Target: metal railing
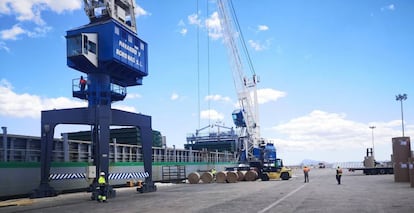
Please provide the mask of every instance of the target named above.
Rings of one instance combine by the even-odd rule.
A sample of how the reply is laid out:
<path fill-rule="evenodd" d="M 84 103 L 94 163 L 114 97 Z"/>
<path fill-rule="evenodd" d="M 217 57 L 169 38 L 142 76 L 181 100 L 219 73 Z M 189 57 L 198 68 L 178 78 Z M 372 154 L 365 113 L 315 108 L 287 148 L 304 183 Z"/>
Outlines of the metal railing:
<path fill-rule="evenodd" d="M 0 141 L 0 162 L 40 162 L 40 157 L 41 153 L 40 148 L 41 138 L 37 137 L 14 135 L 7 135 L 6 145 L 4 141 Z M 214 152 L 168 148 L 153 147 L 152 152 L 152 161 L 155 162 L 236 162 L 236 158 L 233 152 Z M 52 161 L 57 162 L 90 162 L 93 160 L 92 149 L 92 143 L 87 141 L 55 139 L 53 142 Z M 110 162 L 143 162 L 142 147 L 137 145 L 124 144 L 120 141 L 116 143 L 110 143 L 109 158 Z M 0 134 L 0 138 L 4 137 Z"/>

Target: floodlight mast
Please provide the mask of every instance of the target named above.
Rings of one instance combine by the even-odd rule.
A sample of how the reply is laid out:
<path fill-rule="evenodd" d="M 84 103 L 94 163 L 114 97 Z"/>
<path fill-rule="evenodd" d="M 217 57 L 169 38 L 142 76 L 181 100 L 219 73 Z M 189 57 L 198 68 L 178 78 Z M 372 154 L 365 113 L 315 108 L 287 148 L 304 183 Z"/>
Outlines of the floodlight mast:
<path fill-rule="evenodd" d="M 375 156 L 374 153 L 375 155 L 374 144 L 374 129 L 377 127 L 375 126 L 369 126 L 369 127 L 372 131 L 372 155 L 374 158 L 375 160 Z"/>
<path fill-rule="evenodd" d="M 396 95 L 396 101 L 400 101 L 401 103 L 401 114 L 402 120 L 401 118 L 402 126 L 402 137 L 405 137 L 404 130 L 404 124 L 403 109 L 403 100 L 404 102 L 407 98 L 407 94 L 404 93 L 404 94 L 401 95 L 401 94 Z"/>

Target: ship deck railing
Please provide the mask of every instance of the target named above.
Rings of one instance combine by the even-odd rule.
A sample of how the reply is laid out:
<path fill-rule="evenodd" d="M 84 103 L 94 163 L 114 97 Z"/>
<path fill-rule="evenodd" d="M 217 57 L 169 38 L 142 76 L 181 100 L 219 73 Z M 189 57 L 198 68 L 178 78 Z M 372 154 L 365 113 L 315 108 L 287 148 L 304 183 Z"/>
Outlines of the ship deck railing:
<path fill-rule="evenodd" d="M 40 162 L 41 150 L 40 152 L 41 137 L 15 135 L 9 134 L 5 137 L 0 133 L 0 162 Z M 155 162 L 236 162 L 236 154 L 228 151 L 220 152 L 216 151 L 194 150 L 179 149 L 166 147 L 152 147 L 152 161 Z M 52 162 L 93 162 L 92 147 L 92 143 L 89 141 L 69 140 L 61 139 L 54 139 L 53 143 L 52 158 Z M 110 143 L 109 158 L 110 162 L 143 162 L 142 147 L 139 145 L 124 144 L 120 141 L 116 143 Z"/>

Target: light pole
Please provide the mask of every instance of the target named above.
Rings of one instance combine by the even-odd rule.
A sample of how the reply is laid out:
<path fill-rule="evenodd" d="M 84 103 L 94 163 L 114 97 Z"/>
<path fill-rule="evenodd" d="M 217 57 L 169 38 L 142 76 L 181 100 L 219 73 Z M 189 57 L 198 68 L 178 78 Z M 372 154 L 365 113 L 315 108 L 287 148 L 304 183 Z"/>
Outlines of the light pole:
<path fill-rule="evenodd" d="M 407 94 L 404 93 L 403 95 L 400 94 L 396 95 L 396 101 L 400 101 L 401 103 L 401 108 L 402 124 L 402 135 L 404 138 L 404 126 L 403 111 L 403 101 L 407 99 Z"/>
<path fill-rule="evenodd" d="M 368 127 L 372 129 L 372 155 L 375 160 L 374 152 L 375 154 L 374 147 L 374 129 L 377 127 L 373 126 L 370 126 Z"/>

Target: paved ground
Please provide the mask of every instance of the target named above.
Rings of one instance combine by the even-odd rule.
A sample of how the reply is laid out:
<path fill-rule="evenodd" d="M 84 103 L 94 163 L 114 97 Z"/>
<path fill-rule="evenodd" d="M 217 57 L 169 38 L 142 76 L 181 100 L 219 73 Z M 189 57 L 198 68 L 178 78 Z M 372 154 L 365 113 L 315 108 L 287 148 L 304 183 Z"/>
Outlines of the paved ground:
<path fill-rule="evenodd" d="M 68 212 L 140 212 L 169 213 L 178 212 L 182 213 L 191 212 L 207 213 L 224 212 L 256 212 L 260 213 L 283 212 L 313 212 L 317 213 L 346 212 L 371 212 L 376 213 L 387 212 L 410 213 L 414 212 L 414 188 L 410 188 L 409 183 L 395 183 L 392 175 L 366 176 L 360 173 L 351 173 L 345 172 L 342 180 L 343 184 L 337 185 L 335 178 L 335 169 L 311 169 L 310 174 L 310 183 L 304 183 L 301 171 L 295 172 L 295 177 L 289 181 L 247 182 L 242 182 L 231 184 L 194 184 L 160 185 L 157 192 L 140 194 L 133 188 L 117 189 L 117 197 L 106 203 L 99 203 L 95 201 L 90 201 L 90 193 L 78 193 L 62 195 L 57 197 L 28 200 L 21 200 L 21 205 L 17 206 L 0 207 L 0 212 L 45 212 L 61 213 Z"/>

